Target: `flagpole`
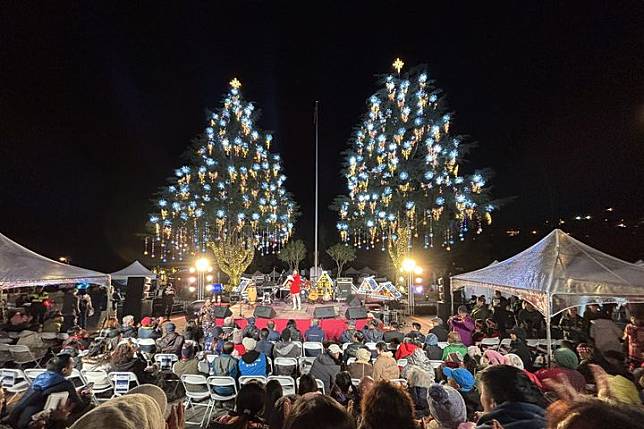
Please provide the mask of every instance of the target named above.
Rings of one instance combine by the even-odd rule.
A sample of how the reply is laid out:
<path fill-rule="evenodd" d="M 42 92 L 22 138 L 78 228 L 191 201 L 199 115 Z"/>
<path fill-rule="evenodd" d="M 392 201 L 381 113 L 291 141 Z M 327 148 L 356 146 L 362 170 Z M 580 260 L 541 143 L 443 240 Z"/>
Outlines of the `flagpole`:
<path fill-rule="evenodd" d="M 318 149 L 319 145 L 318 144 L 318 109 L 319 101 L 315 101 L 315 111 L 314 115 L 315 127 L 315 216 L 314 251 L 314 267 L 316 279 L 317 281 L 318 273 L 318 203 L 319 173 Z"/>

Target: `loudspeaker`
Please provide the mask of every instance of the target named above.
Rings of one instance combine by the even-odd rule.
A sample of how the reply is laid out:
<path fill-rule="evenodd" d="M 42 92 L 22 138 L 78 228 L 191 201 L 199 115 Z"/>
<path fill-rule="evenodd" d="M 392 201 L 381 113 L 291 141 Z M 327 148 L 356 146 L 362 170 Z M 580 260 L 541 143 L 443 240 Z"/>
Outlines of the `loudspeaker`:
<path fill-rule="evenodd" d="M 358 296 L 352 296 L 348 297 L 348 303 L 349 307 L 358 307 L 362 306 L 362 302 Z"/>
<path fill-rule="evenodd" d="M 222 319 L 228 317 L 232 315 L 232 311 L 230 310 L 229 306 L 214 306 L 211 311 L 215 318 L 220 319 Z"/>
<path fill-rule="evenodd" d="M 337 290 L 336 297 L 339 300 L 346 300 L 350 298 L 352 290 L 353 284 L 352 280 L 349 278 L 338 278 L 336 281 Z"/>
<path fill-rule="evenodd" d="M 332 306 L 325 306 L 321 307 L 316 307 L 314 310 L 314 318 L 319 319 L 331 318 L 335 318 L 337 316 L 335 310 L 336 309 Z"/>
<path fill-rule="evenodd" d="M 254 313 L 254 317 L 257 318 L 261 318 L 272 319 L 276 317 L 276 315 L 275 311 L 272 306 L 267 306 L 259 305 L 255 308 Z"/>
<path fill-rule="evenodd" d="M 125 290 L 126 294 L 123 305 L 122 314 L 125 315 L 133 315 L 135 322 L 141 321 L 143 296 L 145 287 L 145 277 L 128 277 L 127 285 Z"/>
<path fill-rule="evenodd" d="M 360 307 L 348 307 L 345 313 L 345 318 L 349 320 L 364 319 L 365 319 L 369 316 L 367 316 L 367 311 L 365 307 L 360 306 Z"/>

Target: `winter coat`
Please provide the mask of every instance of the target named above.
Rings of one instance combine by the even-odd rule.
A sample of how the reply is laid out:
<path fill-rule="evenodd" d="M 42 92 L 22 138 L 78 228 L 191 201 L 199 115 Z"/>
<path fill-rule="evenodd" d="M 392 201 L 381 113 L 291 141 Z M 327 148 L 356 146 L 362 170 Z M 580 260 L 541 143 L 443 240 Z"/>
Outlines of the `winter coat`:
<path fill-rule="evenodd" d="M 339 340 L 342 343 L 349 343 L 353 342 L 353 336 L 357 330 L 353 329 L 348 329 L 344 331 L 341 333 Z"/>
<path fill-rule="evenodd" d="M 280 357 L 285 357 L 298 358 L 302 356 L 302 350 L 298 343 L 288 342 L 279 341 L 274 345 L 273 350 L 273 355 L 275 358 Z"/>
<path fill-rule="evenodd" d="M 280 340 L 280 335 L 277 331 L 269 329 L 269 332 L 267 340 L 269 341 L 276 342 Z"/>
<path fill-rule="evenodd" d="M 260 339 L 259 338 L 260 332 L 259 328 L 253 324 L 249 323 L 242 331 L 242 337 L 250 337 L 256 340 Z"/>
<path fill-rule="evenodd" d="M 259 352 L 263 353 L 268 357 L 272 357 L 273 355 L 273 343 L 267 340 L 261 340 L 257 342 L 255 350 Z"/>
<path fill-rule="evenodd" d="M 468 351 L 467 347 L 463 344 L 459 343 L 452 343 L 454 344 L 450 344 L 442 350 L 442 355 L 441 360 L 447 360 L 447 359 L 451 353 L 457 353 L 461 355 L 461 358 L 464 358 Z"/>
<path fill-rule="evenodd" d="M 181 360 L 175 363 L 173 367 L 173 373 L 180 377 L 185 374 L 198 375 L 202 375 L 198 368 L 199 361 L 195 358 L 187 360 Z"/>
<path fill-rule="evenodd" d="M 124 338 L 137 338 L 138 331 L 137 330 L 134 326 L 129 326 L 121 328 L 121 337 Z"/>
<path fill-rule="evenodd" d="M 284 328 L 289 330 L 291 335 L 291 341 L 302 341 L 302 337 L 303 338 L 301 333 L 297 328 L 296 326 L 292 326 L 290 327 Z"/>
<path fill-rule="evenodd" d="M 519 402 L 504 402 L 490 412 L 483 415 L 479 420 L 476 427 L 478 429 L 492 429 L 492 420 L 496 420 L 502 425 L 504 429 L 546 429 L 546 423 L 545 410 L 537 405 L 529 403 Z"/>
<path fill-rule="evenodd" d="M 427 357 L 431 360 L 442 360 L 442 358 L 443 350 L 438 346 L 433 346 L 430 345 L 426 346 L 425 350 Z"/>
<path fill-rule="evenodd" d="M 605 355 L 607 351 L 612 351 L 622 353 L 622 343 L 619 341 L 623 333 L 612 320 L 606 319 L 596 319 L 591 322 L 590 329 L 590 335 L 595 344 L 595 348 Z"/>
<path fill-rule="evenodd" d="M 157 330 L 151 327 L 140 327 L 138 330 L 138 338 L 141 339 L 153 339 L 155 340 L 161 337 L 161 333 Z"/>
<path fill-rule="evenodd" d="M 383 334 L 383 341 L 384 341 L 388 343 L 395 339 L 402 343 L 404 336 L 400 331 L 385 331 Z"/>
<path fill-rule="evenodd" d="M 475 321 L 480 319 L 484 321 L 489 318 L 492 317 L 492 313 L 488 306 L 484 305 L 480 307 L 476 306 L 472 309 L 471 316 Z"/>
<path fill-rule="evenodd" d="M 365 326 L 365 330 L 364 328 L 362 332 L 364 333 L 365 342 L 371 342 L 376 343 L 383 340 L 383 333 L 375 329 L 371 329 Z"/>
<path fill-rule="evenodd" d="M 55 333 L 60 333 L 61 328 L 63 323 L 61 318 L 50 318 L 46 320 L 43 322 L 42 332 Z"/>
<path fill-rule="evenodd" d="M 502 336 L 507 336 L 506 330 L 511 329 L 515 324 L 514 315 L 503 307 L 495 307 L 493 310 L 492 320 L 496 323 L 499 330 Z"/>
<path fill-rule="evenodd" d="M 532 354 L 529 349 L 526 343 L 518 337 L 516 341 L 511 341 L 510 352 L 519 356 L 523 362 L 525 370 L 531 371 L 533 367 L 533 361 Z"/>
<path fill-rule="evenodd" d="M 473 319 L 467 314 L 463 319 L 457 319 L 453 318 L 448 321 L 448 323 L 453 331 L 458 332 L 460 336 L 462 342 L 465 346 L 469 346 L 473 344 L 472 338 L 472 334 L 475 329 L 475 324 Z"/>
<path fill-rule="evenodd" d="M 520 325 L 526 331 L 527 337 L 532 338 L 537 338 L 541 335 L 544 321 L 543 317 L 537 310 L 529 311 L 523 308 L 518 314 L 517 318 Z"/>
<path fill-rule="evenodd" d="M 361 379 L 366 376 L 372 376 L 373 372 L 373 366 L 369 363 L 355 362 L 349 365 L 348 370 L 350 374 L 352 379 Z"/>
<path fill-rule="evenodd" d="M 540 381 L 545 391 L 551 391 L 552 389 L 545 384 L 543 380 L 550 379 L 557 381 L 561 375 L 565 375 L 573 388 L 579 392 L 584 390 L 586 382 L 584 376 L 579 371 L 572 369 L 560 367 L 554 367 L 550 368 L 545 368 L 536 372 L 535 375 Z"/>
<path fill-rule="evenodd" d="M 175 354 L 178 356 L 180 356 L 184 341 L 184 337 L 180 335 L 175 332 L 169 332 L 156 341 L 157 349 L 157 353 L 162 353 Z"/>
<path fill-rule="evenodd" d="M 418 347 L 413 343 L 409 342 L 405 342 L 400 345 L 396 351 L 395 356 L 395 360 L 406 358 L 412 354 Z"/>
<path fill-rule="evenodd" d="M 258 352 L 254 350 L 250 350 L 245 353 L 238 362 L 240 376 L 267 376 L 267 361 L 266 356 L 262 353 Z"/>
<path fill-rule="evenodd" d="M 418 331 L 413 330 L 411 331 L 405 335 L 405 337 L 410 338 L 415 341 L 417 341 L 424 345 L 425 341 L 425 335 Z"/>
<path fill-rule="evenodd" d="M 318 326 L 311 326 L 305 333 L 304 335 L 305 341 L 310 342 L 323 342 L 325 339 L 325 334 L 323 330 Z"/>
<path fill-rule="evenodd" d="M 335 380 L 336 375 L 340 372 L 340 366 L 327 351 L 316 358 L 311 367 L 309 374 L 315 378 L 322 380 L 325 388 L 325 391 L 330 392 Z"/>
<path fill-rule="evenodd" d="M 211 364 L 211 371 L 214 376 L 226 376 L 234 378 L 235 380 L 238 378 L 239 374 L 237 359 L 228 354 L 222 354 L 214 358 Z M 228 396 L 234 394 L 234 389 L 231 387 L 215 387 L 213 390 L 218 394 L 222 396 Z"/>
<path fill-rule="evenodd" d="M 448 331 L 447 329 L 440 325 L 437 325 L 428 332 L 430 333 L 434 333 L 437 337 L 439 342 L 445 342 L 447 341 Z"/>
<path fill-rule="evenodd" d="M 396 361 L 393 357 L 391 352 L 382 352 L 377 358 L 373 365 L 373 374 L 372 376 L 376 382 L 382 380 L 388 381 L 394 379 L 400 378 L 400 372 Z"/>

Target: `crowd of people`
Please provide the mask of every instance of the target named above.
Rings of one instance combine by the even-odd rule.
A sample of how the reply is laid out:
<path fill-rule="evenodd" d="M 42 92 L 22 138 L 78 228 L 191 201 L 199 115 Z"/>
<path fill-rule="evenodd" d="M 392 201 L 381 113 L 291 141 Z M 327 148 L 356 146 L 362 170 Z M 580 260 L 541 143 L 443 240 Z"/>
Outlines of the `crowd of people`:
<path fill-rule="evenodd" d="M 296 392 L 288 395 L 278 381 L 240 383 L 233 405 L 224 403 L 204 425 L 216 429 L 383 428 L 605 428 L 609 422 L 619 428 L 641 427 L 644 417 L 644 369 L 642 359 L 644 324 L 636 307 L 620 309 L 613 305 L 589 306 L 581 318 L 571 308 L 557 321 L 563 335 L 550 359 L 528 340 L 542 337 L 543 318 L 528 303 L 496 294 L 490 306 L 482 296 L 475 299 L 471 306 L 463 305 L 446 321 L 433 317 L 424 328 L 418 322 L 403 330 L 396 322 L 387 326 L 373 317 L 360 330 L 352 320 L 338 338 L 331 338 L 314 319 L 305 331 L 292 319 L 280 333 L 271 320 L 264 329 L 257 327 L 255 318 L 248 318 L 242 328 L 233 317 L 187 323 L 181 333 L 170 319 L 145 317 L 137 323 L 132 316 L 108 319 L 94 337 L 78 326 L 71 328 L 69 337 L 47 362 L 46 370 L 12 406 L 5 409 L 4 423 L 15 429 L 34 427 L 80 427 L 79 422 L 110 421 L 112 414 L 135 416 L 139 429 L 154 421 L 173 427 L 183 427 L 184 411 L 181 406 L 167 406 L 184 398 L 180 380 L 182 375 L 225 376 L 238 380 L 242 376 L 288 375 L 298 380 Z M 91 386 L 73 386 L 66 378 L 75 367 L 134 373 L 146 391 L 132 394 L 153 397 L 139 400 L 157 405 L 147 408 L 119 398 L 110 399 L 95 407 Z M 68 391 L 69 403 L 62 408 L 40 414 L 49 393 Z M 173 366 L 165 368 L 155 362 L 154 355 L 175 355 Z M 213 387 L 213 393 L 224 396 L 236 393 L 230 386 Z M 485 349 L 483 338 L 508 339 L 503 343 Z M 276 365 L 277 358 L 297 358 L 292 365 Z M 302 342 L 322 343 L 321 348 L 303 349 Z M 622 309 L 628 321 L 623 328 L 618 326 L 623 320 Z M 136 414 L 154 412 L 154 417 Z"/>

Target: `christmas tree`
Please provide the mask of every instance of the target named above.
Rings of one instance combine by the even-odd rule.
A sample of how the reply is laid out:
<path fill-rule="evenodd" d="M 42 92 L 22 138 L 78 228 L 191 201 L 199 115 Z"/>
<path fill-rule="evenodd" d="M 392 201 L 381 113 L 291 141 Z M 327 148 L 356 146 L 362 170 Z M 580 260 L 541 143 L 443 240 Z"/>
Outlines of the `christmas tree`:
<path fill-rule="evenodd" d="M 162 261 L 183 260 L 211 249 L 218 267 L 229 276 L 231 285 L 236 285 L 258 250 L 261 254 L 278 253 L 291 236 L 298 209 L 284 186 L 287 177 L 283 174 L 280 156 L 270 152 L 272 135 L 257 128 L 255 124 L 260 115 L 253 104 L 244 100 L 240 91 L 241 83 L 234 79 L 220 109 L 210 113 L 204 135 L 200 136 L 186 154 L 188 163 L 177 169 L 167 185 L 160 190 L 156 203 L 157 211 L 149 216 L 149 226 L 154 233 L 151 256 L 158 254 Z"/>
<path fill-rule="evenodd" d="M 463 138 L 450 133 L 451 115 L 446 111 L 438 89 L 433 86 L 423 66 L 402 75 L 403 62 L 398 58 L 394 64 L 396 72 L 382 77 L 382 88 L 368 99 L 368 111 L 360 121 L 351 140 L 343 172 L 348 182 L 348 195 L 337 197 L 334 207 L 339 213 L 338 229 L 342 240 L 359 248 L 387 250 L 397 270 L 403 259 L 415 246 L 432 247 L 439 244 L 448 250 L 471 230 L 480 234 L 483 225 L 491 223 L 491 213 L 495 207 L 489 201 L 484 171 L 475 171 L 468 175 L 458 170 L 464 151 Z"/>

